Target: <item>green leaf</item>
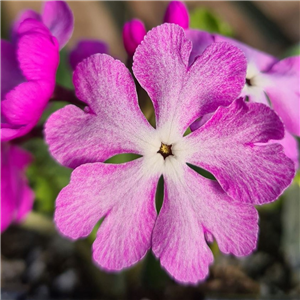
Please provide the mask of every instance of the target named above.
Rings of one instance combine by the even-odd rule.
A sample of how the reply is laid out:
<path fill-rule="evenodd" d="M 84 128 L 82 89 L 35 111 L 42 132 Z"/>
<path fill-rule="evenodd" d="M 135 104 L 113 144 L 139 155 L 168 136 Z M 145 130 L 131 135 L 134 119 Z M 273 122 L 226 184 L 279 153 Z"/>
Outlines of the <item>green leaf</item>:
<path fill-rule="evenodd" d="M 72 76 L 72 72 L 71 68 L 69 64 L 69 59 L 68 57 L 69 53 L 64 49 L 63 48 L 60 52 L 60 61 L 56 75 L 56 82 L 61 85 L 67 88 L 73 89 Z"/>
<path fill-rule="evenodd" d="M 43 140 L 39 138 L 35 138 L 30 140 L 23 144 L 24 148 L 31 152 L 34 157 L 34 161 L 29 167 L 27 171 L 27 176 L 32 187 L 35 193 L 35 209 L 40 212 L 49 213 L 53 213 L 55 200 L 58 194 L 62 188 L 68 184 L 70 176 L 72 170 L 64 167 L 55 162 L 53 158 L 49 154 L 47 147 Z"/>
<path fill-rule="evenodd" d="M 191 12 L 190 17 L 190 28 L 193 28 L 202 30 L 210 32 L 217 33 L 227 36 L 233 36 L 233 31 L 231 27 L 225 22 L 221 20 L 216 16 L 208 10 L 203 8 L 197 8 Z"/>

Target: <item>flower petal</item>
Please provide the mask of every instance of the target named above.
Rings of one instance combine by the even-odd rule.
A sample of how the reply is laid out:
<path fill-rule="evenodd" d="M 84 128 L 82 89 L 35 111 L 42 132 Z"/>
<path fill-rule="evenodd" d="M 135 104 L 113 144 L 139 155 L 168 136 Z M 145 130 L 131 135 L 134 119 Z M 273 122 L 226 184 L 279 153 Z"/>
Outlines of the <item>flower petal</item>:
<path fill-rule="evenodd" d="M 18 36 L 19 38 L 17 46 L 17 56 L 21 70 L 26 79 L 35 81 L 38 80 L 45 80 L 54 85 L 55 81 L 55 76 L 59 61 L 59 51 L 56 39 L 52 37 L 48 29 L 41 22 L 31 19 L 26 19 L 20 26 L 18 30 Z"/>
<path fill-rule="evenodd" d="M 294 176 L 294 165 L 292 161 L 284 155 L 282 146 L 277 144 L 260 144 L 267 142 L 272 139 L 279 139 L 283 138 L 284 132 L 283 124 L 273 110 L 263 104 L 253 103 L 246 104 L 241 97 L 228 107 L 220 107 L 208 122 L 185 138 L 186 145 L 188 154 L 186 158 L 187 162 L 197 165 L 212 173 L 229 196 L 238 201 L 245 203 L 261 204 L 270 202 L 276 199 L 287 187 L 291 182 Z"/>
<path fill-rule="evenodd" d="M 74 27 L 74 20 L 72 12 L 69 7 L 67 3 L 63 1 L 45 1 L 42 12 L 42 19 L 44 24 L 48 27 L 52 34 L 52 35 L 56 37 L 58 41 L 61 50 L 69 40 L 72 35 Z"/>
<path fill-rule="evenodd" d="M 25 169 L 32 159 L 29 153 L 22 149 L 5 143 L 1 143 L 1 233 L 14 221 L 21 221 L 32 208 L 34 197 L 32 190 L 29 187 L 24 173 Z"/>
<path fill-rule="evenodd" d="M 284 149 L 284 154 L 285 152 L 286 156 L 293 160 L 293 161 L 295 164 L 295 169 L 297 170 L 299 166 L 299 155 L 298 144 L 297 139 L 286 130 L 285 131 L 285 135 L 283 139 L 278 141 L 272 141 L 270 142 L 275 142 L 280 144 L 282 145 Z"/>
<path fill-rule="evenodd" d="M 186 283 L 196 283 L 207 276 L 209 264 L 213 262 L 213 256 L 205 241 L 206 236 L 214 236 L 217 240 L 220 250 L 226 253 L 232 253 L 239 256 L 246 255 L 255 250 L 258 230 L 258 216 L 255 208 L 250 205 L 237 203 L 233 202 L 222 189 L 216 181 L 209 180 L 201 176 L 187 166 L 173 164 L 173 169 L 170 173 L 164 174 L 165 186 L 165 195 L 163 205 L 154 228 L 152 241 L 154 254 L 159 258 L 163 267 L 178 281 Z M 178 172 L 178 168 L 183 169 L 182 173 Z"/>
<path fill-rule="evenodd" d="M 8 92 L 22 82 L 26 79 L 23 77 L 16 58 L 16 53 L 15 46 L 9 42 L 4 40 L 1 40 L 1 100 L 3 100 L 7 92 Z"/>
<path fill-rule="evenodd" d="M 55 222 L 61 233 L 73 239 L 87 236 L 100 219 L 105 216 L 105 219 L 101 225 L 93 246 L 93 258 L 102 267 L 109 270 L 119 270 L 133 264 L 142 258 L 151 246 L 151 236 L 156 216 L 155 205 L 155 194 L 157 184 L 160 174 L 150 175 L 143 165 L 145 159 L 140 159 L 119 165 L 96 163 L 82 165 L 73 171 L 70 184 L 61 191 L 56 201 Z"/>
<path fill-rule="evenodd" d="M 201 55 L 204 51 L 210 44 L 214 43 L 214 39 L 213 35 L 207 32 L 194 29 L 188 29 L 184 32 L 186 33 L 186 37 L 191 41 L 192 41 L 193 46 L 192 51 L 190 55 L 189 64 L 191 65 L 194 61 L 197 56 Z"/>
<path fill-rule="evenodd" d="M 215 34 L 214 35 L 215 42 L 227 42 L 237 47 L 242 50 L 245 55 L 247 59 L 248 65 L 248 70 L 250 67 L 250 74 L 248 74 L 252 77 L 253 72 L 257 73 L 265 71 L 269 69 L 272 65 L 278 61 L 278 59 L 272 56 L 257 49 L 251 47 L 243 43 L 231 38 Z"/>
<path fill-rule="evenodd" d="M 77 44 L 75 48 L 70 52 L 69 59 L 70 64 L 73 70 L 74 71 L 78 63 L 79 63 L 90 56 L 97 53 L 108 53 L 108 45 L 103 42 L 95 40 L 82 40 L 77 43 Z"/>
<path fill-rule="evenodd" d="M 284 59 L 273 65 L 269 71 L 261 76 L 262 78 L 264 88 L 271 101 L 273 107 L 276 112 L 281 118 L 286 127 L 289 132 L 300 137 L 300 98 L 299 85 L 300 79 L 299 75 L 300 63 L 300 56 L 295 56 Z"/>
<path fill-rule="evenodd" d="M 24 20 L 29 19 L 34 19 L 41 22 L 42 21 L 41 18 L 40 14 L 32 10 L 28 9 L 20 13 L 16 20 L 13 24 L 11 32 L 11 38 L 14 43 L 17 38 L 18 33 L 18 29 L 20 25 Z"/>
<path fill-rule="evenodd" d="M 144 154 L 144 147 L 148 147 L 149 138 L 154 132 L 154 130 L 144 116 L 139 107 L 133 79 L 130 73 L 122 63 L 104 54 L 95 54 L 82 62 L 78 65 L 74 73 L 73 81 L 75 86 L 77 97 L 90 106 L 83 111 L 74 106 L 70 105 L 56 112 L 50 117 L 45 126 L 46 140 L 50 147 L 50 151 L 55 158 L 61 163 L 66 166 L 74 168 L 82 163 L 91 162 L 103 161 L 114 155 L 122 153 L 129 153 Z"/>
<path fill-rule="evenodd" d="M 213 111 L 220 105 L 228 105 L 239 95 L 244 84 L 246 71 L 246 61 L 244 56 L 240 50 L 225 43 L 215 43 L 208 47 L 202 55 L 196 59 L 191 67 L 188 63 L 192 47 L 192 42 L 188 41 L 182 28 L 174 24 L 164 24 L 153 29 L 145 36 L 144 40 L 137 49 L 134 56 L 133 69 L 135 75 L 140 84 L 147 92 L 153 102 L 156 115 L 156 125 L 157 129 L 163 128 L 168 133 L 170 132 L 183 135 L 188 126 L 195 120 L 205 114 Z"/>

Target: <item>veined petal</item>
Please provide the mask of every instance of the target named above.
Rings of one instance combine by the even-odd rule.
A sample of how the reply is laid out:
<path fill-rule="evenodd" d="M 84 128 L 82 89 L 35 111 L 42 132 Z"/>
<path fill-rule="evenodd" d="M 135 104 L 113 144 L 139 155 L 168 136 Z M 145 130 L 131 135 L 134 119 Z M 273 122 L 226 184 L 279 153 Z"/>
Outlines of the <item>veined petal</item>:
<path fill-rule="evenodd" d="M 275 64 L 265 74 L 261 74 L 262 85 L 270 99 L 272 106 L 276 112 L 281 118 L 286 127 L 289 132 L 300 137 L 300 92 L 299 87 L 300 79 L 299 75 L 300 63 L 300 56 L 286 58 Z"/>
<path fill-rule="evenodd" d="M 73 32 L 74 26 L 74 20 L 72 12 L 68 5 L 65 1 L 45 1 L 42 11 L 42 19 L 44 24 L 48 27 L 52 34 L 52 35 L 56 37 L 58 41 L 60 49 L 64 47 L 69 40 Z"/>
<path fill-rule="evenodd" d="M 102 267 L 109 270 L 119 270 L 128 267 L 141 259 L 151 246 L 151 236 L 156 216 L 155 203 L 155 194 L 157 184 L 160 174 L 149 175 L 143 164 L 145 160 L 141 158 L 134 161 L 119 165 L 97 163 L 81 165 L 72 172 L 70 184 L 61 191 L 56 201 L 55 222 L 61 233 L 73 239 L 87 236 L 100 219 L 106 216 L 98 231 L 97 237 L 93 246 L 93 258 Z"/>
<path fill-rule="evenodd" d="M 165 193 L 163 205 L 154 228 L 152 241 L 154 254 L 159 258 L 163 267 L 178 281 L 186 283 L 196 283 L 204 279 L 208 274 L 208 269 L 213 260 L 213 256 L 205 241 L 205 237 L 213 235 L 218 242 L 220 250 L 226 253 L 232 253 L 239 256 L 246 255 L 255 250 L 258 230 L 258 216 L 255 208 L 247 204 L 235 203 L 222 189 L 216 181 L 209 180 L 201 176 L 187 166 L 177 164 L 174 159 L 173 169 L 168 173 L 164 174 L 165 186 Z M 184 172 L 178 172 L 179 167 Z"/>
<path fill-rule="evenodd" d="M 215 42 L 227 42 L 237 47 L 242 50 L 245 55 L 247 59 L 248 64 L 248 68 L 251 74 L 248 75 L 254 75 L 264 71 L 267 71 L 272 65 L 278 61 L 278 59 L 272 56 L 257 49 L 251 47 L 243 43 L 231 38 L 215 34 L 214 35 Z"/>
<path fill-rule="evenodd" d="M 55 82 L 55 76 L 59 61 L 59 51 L 57 42 L 45 25 L 38 21 L 33 19 L 27 19 L 19 26 L 18 31 L 17 56 L 22 73 L 28 81 L 44 80 L 52 84 Z"/>
<path fill-rule="evenodd" d="M 237 48 L 225 43 L 214 43 L 207 48 L 202 55 L 197 58 L 193 64 L 189 67 L 189 59 L 192 48 L 192 43 L 186 37 L 183 29 L 175 24 L 164 24 L 151 30 L 145 37 L 143 41 L 138 47 L 135 53 L 133 61 L 133 70 L 136 77 L 140 84 L 147 92 L 153 102 L 156 116 L 156 126 L 158 130 L 163 127 L 166 132 L 183 135 L 188 126 L 195 120 L 205 114 L 213 111 L 220 105 L 227 105 L 233 101 L 240 93 L 245 81 L 246 67 L 246 60 L 242 52 Z"/>
<path fill-rule="evenodd" d="M 194 61 L 197 56 L 201 55 L 206 48 L 211 44 L 214 43 L 214 39 L 213 35 L 207 32 L 194 29 L 188 29 L 184 32 L 186 33 L 186 37 L 191 41 L 192 41 L 193 47 L 190 55 L 189 64 L 191 65 Z"/>
<path fill-rule="evenodd" d="M 278 141 L 270 141 L 273 143 L 278 143 L 282 145 L 284 149 L 284 153 L 291 159 L 292 159 L 295 164 L 295 169 L 297 170 L 299 166 L 299 156 L 298 143 L 296 138 L 286 130 L 285 129 L 285 134 L 284 138 Z"/>
<path fill-rule="evenodd" d="M 154 133 L 154 129 L 148 122 L 139 107 L 134 82 L 130 73 L 122 63 L 105 54 L 96 54 L 79 63 L 75 71 L 73 79 L 77 97 L 81 100 L 87 103 L 88 107 L 83 111 L 75 106 L 69 105 L 51 115 L 45 126 L 46 140 L 50 147 L 50 151 L 55 158 L 61 163 L 66 166 L 74 168 L 82 163 L 91 162 L 104 161 L 114 155 L 122 153 L 130 153 L 143 154 L 145 149 L 148 145 L 150 136 Z"/>
<path fill-rule="evenodd" d="M 25 79 L 22 74 L 17 62 L 15 45 L 14 45 L 7 41 L 3 40 L 1 40 L 1 101 L 3 100 L 7 92 L 8 92 L 22 82 L 26 80 Z"/>
<path fill-rule="evenodd" d="M 73 70 L 74 71 L 78 63 L 79 63 L 90 56 L 97 53 L 108 53 L 108 45 L 103 42 L 96 40 L 82 40 L 77 43 L 77 44 L 75 48 L 70 52 L 69 59 L 70 64 Z"/>
<path fill-rule="evenodd" d="M 212 173 L 229 196 L 236 200 L 244 203 L 261 204 L 270 202 L 276 199 L 287 187 L 291 182 L 294 176 L 295 171 L 293 162 L 284 154 L 282 146 L 277 144 L 260 144 L 267 142 L 272 139 L 282 139 L 284 135 L 284 130 L 283 125 L 278 116 L 270 108 L 263 104 L 253 103 L 246 104 L 241 97 L 228 107 L 220 107 L 208 122 L 185 138 L 186 148 L 188 153 L 186 159 L 187 162 L 199 166 Z"/>

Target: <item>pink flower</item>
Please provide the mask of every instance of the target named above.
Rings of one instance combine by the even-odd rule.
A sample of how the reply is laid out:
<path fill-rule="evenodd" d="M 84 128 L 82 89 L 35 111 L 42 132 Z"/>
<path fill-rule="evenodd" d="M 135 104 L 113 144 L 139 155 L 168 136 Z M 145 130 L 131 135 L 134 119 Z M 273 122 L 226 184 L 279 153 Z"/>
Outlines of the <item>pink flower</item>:
<path fill-rule="evenodd" d="M 33 19 L 27 19 L 20 24 L 16 37 L 15 44 L 10 43 L 1 39 L 1 141 L 7 141 L 24 135 L 30 131 L 37 123 L 44 109 L 54 90 L 55 84 L 55 76 L 59 61 L 59 54 L 58 45 L 56 40 L 42 23 Z"/>
<path fill-rule="evenodd" d="M 189 14 L 187 9 L 184 3 L 179 1 L 171 1 L 168 5 L 165 13 L 163 22 L 166 23 L 171 23 L 176 24 L 180 26 L 184 29 L 188 29 L 189 27 Z"/>
<path fill-rule="evenodd" d="M 1 143 L 1 233 L 13 222 L 21 222 L 27 214 L 32 208 L 34 198 L 34 194 L 28 185 L 25 175 L 25 169 L 31 161 L 31 155 L 24 150 L 14 145 L 10 145 L 9 143 Z"/>
<path fill-rule="evenodd" d="M 73 78 L 77 97 L 86 103 L 84 111 L 73 105 L 69 105 L 51 115 L 45 126 L 46 140 L 54 157 L 65 166 L 76 168 L 72 174 L 70 184 L 61 191 L 56 201 L 55 222 L 58 229 L 65 236 L 75 239 L 89 235 L 100 218 L 105 217 L 93 245 L 93 259 L 105 270 L 116 271 L 130 266 L 142 259 L 150 248 L 166 270 L 179 282 L 196 283 L 207 276 L 213 256 L 206 242 L 217 240 L 221 251 L 239 256 L 247 255 L 255 249 L 258 230 L 258 214 L 253 206 L 274 201 L 291 182 L 294 175 L 293 162 L 284 155 L 281 144 L 267 144 L 269 139 L 279 139 L 283 137 L 283 125 L 275 113 L 265 105 L 255 103 L 247 104 L 241 99 L 234 101 L 243 87 L 246 70 L 246 59 L 240 50 L 226 43 L 214 43 L 189 66 L 189 59 L 193 44 L 185 37 L 183 29 L 173 24 L 164 24 L 150 31 L 136 51 L 133 60 L 133 72 L 140 85 L 145 89 L 152 100 L 156 115 L 156 129 L 149 124 L 139 107 L 133 79 L 130 73 L 121 62 L 103 54 L 93 55 L 78 65 Z M 133 161 L 115 165 L 102 162 L 118 153 L 135 153 L 143 156 Z M 155 207 L 155 194 L 158 181 L 162 174 L 165 182 L 164 202 L 158 217 Z M 187 127 L 200 116 L 217 110 L 205 125 L 183 138 Z M 194 164 L 211 172 L 217 180 L 210 180 L 199 175 L 186 164 Z"/>
<path fill-rule="evenodd" d="M 129 57 L 132 57 L 137 47 L 141 42 L 146 34 L 146 30 L 144 25 L 142 21 L 138 19 L 133 19 L 132 21 L 126 22 L 123 28 L 123 32 L 122 33 L 124 46 L 127 53 Z"/>
<path fill-rule="evenodd" d="M 217 35 L 210 35 L 211 43 L 207 37 L 207 33 L 196 30 L 189 30 L 188 36 L 192 37 L 194 57 L 201 54 L 207 46 L 213 42 L 228 42 L 242 50 L 247 58 L 247 71 L 245 84 L 240 96 L 247 97 L 250 102 L 255 102 L 262 103 L 272 108 L 281 118 L 285 126 L 285 134 L 283 139 L 279 141 L 284 147 L 286 155 L 290 157 L 294 162 L 297 168 L 299 164 L 298 161 L 299 157 L 297 140 L 292 135 L 300 136 L 299 111 L 300 99 L 299 84 L 300 80 L 299 73 L 300 63 L 299 56 L 291 57 L 280 60 L 270 55 L 250 47 L 242 43 L 230 38 Z M 193 130 L 199 127 L 204 122 L 200 120 L 191 125 Z"/>
<path fill-rule="evenodd" d="M 62 49 L 71 37 L 73 32 L 74 26 L 74 21 L 72 12 L 69 7 L 67 3 L 63 1 L 44 1 L 42 9 L 42 13 L 40 14 L 32 10 L 26 10 L 21 13 L 13 25 L 12 32 L 12 38 L 14 39 L 20 25 L 23 21 L 29 18 L 34 19 L 38 21 L 43 23 L 50 31 L 52 35 L 56 38 L 59 44 L 59 48 Z"/>

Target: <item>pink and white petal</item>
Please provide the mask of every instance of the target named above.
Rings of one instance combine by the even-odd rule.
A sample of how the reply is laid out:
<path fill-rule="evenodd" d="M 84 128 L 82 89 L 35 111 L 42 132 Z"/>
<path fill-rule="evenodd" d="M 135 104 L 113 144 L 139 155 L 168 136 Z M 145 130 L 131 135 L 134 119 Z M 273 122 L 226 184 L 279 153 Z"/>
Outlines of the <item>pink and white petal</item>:
<path fill-rule="evenodd" d="M 178 281 L 186 283 L 196 283 L 207 276 L 209 264 L 213 261 L 213 257 L 205 241 L 206 237 L 208 241 L 212 242 L 214 236 L 217 240 L 220 250 L 225 253 L 232 253 L 239 256 L 250 254 L 255 248 L 258 230 L 258 214 L 252 205 L 236 203 L 225 193 L 216 181 L 209 180 L 201 176 L 187 166 L 174 163 L 168 173 L 164 174 L 165 186 L 165 195 L 163 205 L 154 228 L 152 241 L 154 254 L 159 258 L 163 267 Z"/>
<path fill-rule="evenodd" d="M 255 75 L 252 73 L 257 73 L 257 74 L 261 72 L 266 71 L 275 63 L 279 60 L 278 59 L 272 56 L 257 49 L 251 47 L 243 43 L 231 38 L 215 34 L 214 35 L 215 42 L 227 42 L 237 47 L 243 51 L 247 59 L 248 65 L 249 70 L 252 75 Z"/>
<path fill-rule="evenodd" d="M 189 66 L 189 59 L 192 48 L 192 43 L 187 38 L 182 28 L 174 24 L 164 24 L 153 29 L 146 35 L 144 40 L 136 50 L 133 61 L 133 69 L 135 76 L 143 88 L 146 90 L 153 102 L 156 115 L 156 124 L 158 131 L 163 127 L 166 132 L 172 132 L 178 134 L 183 134 L 188 126 L 195 120 L 205 114 L 213 111 L 220 105 L 228 105 L 239 95 L 244 84 L 246 71 L 246 61 L 244 56 L 240 50 L 228 44 L 215 43 L 208 47 L 201 56 L 196 59 L 193 65 Z"/>
<path fill-rule="evenodd" d="M 1 40 L 1 100 L 3 100 L 6 94 L 7 93 L 12 89 L 22 82 L 26 79 L 23 77 L 16 58 L 16 53 L 15 46 L 9 42 L 4 40 Z"/>
<path fill-rule="evenodd" d="M 69 60 L 71 67 L 74 71 L 78 63 L 79 63 L 90 56 L 97 53 L 108 53 L 108 45 L 103 42 L 95 40 L 82 40 L 77 43 L 77 44 L 75 48 L 71 51 L 69 56 Z"/>
<path fill-rule="evenodd" d="M 273 110 L 263 104 L 253 103 L 246 104 L 241 97 L 228 107 L 220 107 L 209 121 L 197 130 L 185 137 L 186 148 L 188 153 L 186 159 L 187 162 L 199 166 L 212 173 L 219 182 L 222 187 L 228 194 L 232 198 L 243 203 L 262 204 L 270 202 L 277 199 L 284 190 L 288 187 L 292 180 L 295 172 L 294 163 L 284 154 L 282 146 L 277 144 L 261 144 L 267 142 L 272 139 L 278 140 L 283 138 L 284 132 L 283 124 Z"/>
<path fill-rule="evenodd" d="M 191 41 L 192 41 L 193 47 L 190 55 L 189 64 L 191 65 L 194 61 L 197 56 L 201 55 L 206 48 L 211 44 L 214 43 L 214 39 L 213 35 L 207 32 L 194 29 L 188 29 L 184 32 L 186 33 L 186 37 Z"/>
<path fill-rule="evenodd" d="M 93 246 L 93 258 L 102 267 L 109 270 L 119 270 L 133 264 L 142 258 L 151 246 L 151 236 L 156 216 L 155 205 L 155 194 L 157 184 L 160 174 L 149 174 L 143 163 L 143 158 L 120 165 L 98 163 L 82 165 L 74 170 L 71 176 L 70 184 L 61 191 L 56 201 L 55 220 L 56 225 L 61 233 L 73 239 L 87 236 L 92 230 L 96 223 L 103 217 L 105 218 L 98 231 L 97 237 Z"/>
<path fill-rule="evenodd" d="M 293 161 L 295 164 L 295 169 L 297 170 L 299 166 L 299 152 L 297 139 L 291 134 L 286 130 L 285 131 L 285 135 L 283 139 L 278 141 L 270 141 L 273 143 L 278 143 L 282 145 L 284 149 L 284 154 L 285 152 L 286 156 L 293 160 Z"/>
<path fill-rule="evenodd" d="M 20 25 L 24 20 L 29 19 L 34 19 L 41 22 L 41 18 L 40 14 L 32 10 L 29 9 L 24 11 L 18 16 L 11 29 L 11 37 L 13 42 L 15 42 L 17 38 L 18 33 L 18 29 Z"/>
<path fill-rule="evenodd" d="M 62 49 L 71 37 L 73 32 L 74 26 L 74 20 L 72 12 L 67 3 L 63 1 L 46 1 L 43 6 L 42 13 L 42 20 L 44 24 L 48 27 L 52 34 L 52 35 L 56 37 L 58 41 L 60 49 Z"/>
<path fill-rule="evenodd" d="M 19 27 L 18 32 L 17 55 L 20 68 L 23 74 L 28 81 L 44 80 L 49 81 L 52 83 L 55 81 L 55 76 L 59 61 L 59 51 L 57 41 L 51 34 L 44 24 L 36 20 L 30 19 L 26 19 Z"/>
<path fill-rule="evenodd" d="M 50 147 L 51 154 L 63 165 L 74 168 L 83 163 L 89 162 L 104 161 L 114 155 L 122 153 L 130 153 L 143 154 L 145 149 L 149 147 L 149 137 L 154 134 L 154 130 L 140 110 L 138 103 L 134 82 L 130 73 L 122 63 L 104 54 L 96 54 L 79 63 L 75 71 L 73 79 L 77 97 L 89 105 L 84 111 L 72 105 L 67 106 L 51 115 L 45 126 L 46 140 Z"/>
<path fill-rule="evenodd" d="M 251 86 L 245 85 L 242 91 L 241 96 L 242 97 L 246 97 L 247 95 L 249 103 L 250 102 L 253 102 L 265 104 L 265 105 L 270 106 L 270 104 L 268 100 L 265 92 L 263 88 L 259 86 Z"/>
<path fill-rule="evenodd" d="M 299 85 L 300 79 L 299 75 L 300 63 L 300 56 L 286 58 L 275 64 L 272 67 L 267 73 L 261 75 L 262 84 L 266 92 L 269 97 L 273 107 L 276 112 L 281 118 L 287 130 L 294 135 L 300 136 L 300 94 Z"/>

